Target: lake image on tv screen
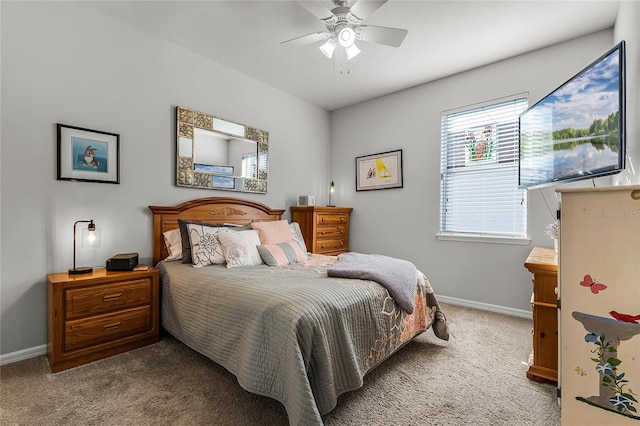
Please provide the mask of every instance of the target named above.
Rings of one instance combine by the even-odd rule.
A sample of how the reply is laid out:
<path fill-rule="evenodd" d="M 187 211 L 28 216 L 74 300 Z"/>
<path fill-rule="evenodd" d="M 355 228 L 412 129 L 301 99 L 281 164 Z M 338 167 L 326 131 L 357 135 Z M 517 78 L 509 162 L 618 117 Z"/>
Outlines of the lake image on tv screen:
<path fill-rule="evenodd" d="M 561 179 L 569 179 L 603 173 L 617 169 L 619 158 L 619 51 L 618 49 L 562 86 L 522 115 L 521 122 L 521 179 L 523 185 L 551 182 Z"/>

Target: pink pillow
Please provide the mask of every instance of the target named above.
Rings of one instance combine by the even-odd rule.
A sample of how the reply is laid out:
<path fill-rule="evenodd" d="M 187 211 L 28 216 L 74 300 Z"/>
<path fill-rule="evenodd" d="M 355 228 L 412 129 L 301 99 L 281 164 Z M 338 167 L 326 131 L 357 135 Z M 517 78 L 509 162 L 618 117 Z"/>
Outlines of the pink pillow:
<path fill-rule="evenodd" d="M 258 231 L 260 239 L 261 245 L 272 244 L 278 244 L 287 242 L 293 239 L 293 234 L 288 224 L 287 220 L 278 220 L 280 221 L 258 222 L 253 222 L 251 225 L 253 229 Z"/>

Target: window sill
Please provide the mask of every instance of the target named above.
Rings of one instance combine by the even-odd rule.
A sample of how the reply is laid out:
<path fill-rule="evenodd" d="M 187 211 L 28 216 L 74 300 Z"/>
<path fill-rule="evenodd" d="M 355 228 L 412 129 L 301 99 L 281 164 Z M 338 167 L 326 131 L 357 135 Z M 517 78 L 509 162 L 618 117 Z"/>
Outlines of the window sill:
<path fill-rule="evenodd" d="M 515 245 L 529 245 L 532 239 L 525 237 L 492 235 L 479 234 L 461 233 L 437 233 L 436 236 L 437 240 L 446 241 L 470 242 L 483 243 L 502 244 Z"/>

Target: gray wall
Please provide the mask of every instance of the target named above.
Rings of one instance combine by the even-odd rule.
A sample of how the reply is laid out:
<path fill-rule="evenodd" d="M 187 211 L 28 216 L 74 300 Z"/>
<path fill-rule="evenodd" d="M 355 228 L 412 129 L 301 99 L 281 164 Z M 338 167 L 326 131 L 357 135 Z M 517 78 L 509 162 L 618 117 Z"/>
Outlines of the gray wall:
<path fill-rule="evenodd" d="M 78 250 L 78 265 L 104 265 L 105 259 L 117 253 L 138 251 L 143 261 L 151 262 L 151 217 L 147 205 L 169 205 L 204 196 L 238 196 L 258 201 L 276 208 L 286 208 L 296 203 L 298 193 L 322 194 L 328 181 L 330 128 L 328 112 L 129 26 L 76 2 L 1 2 L 2 86 L 1 231 L 1 324 L 0 353 L 5 354 L 46 344 L 46 273 L 65 271 L 72 265 L 72 233 L 74 220 L 94 219 L 102 233 L 102 247 L 94 250 Z M 270 131 L 270 174 L 268 194 L 262 195 L 180 188 L 175 186 L 175 105 L 181 105 Z M 121 185 L 56 181 L 56 122 L 121 134 Z M 289 158 L 314 159 L 292 164 Z"/>
<path fill-rule="evenodd" d="M 327 182 L 336 180 L 335 204 L 354 207 L 351 236 L 353 250 L 407 257 L 428 275 L 439 295 L 520 312 L 529 311 L 530 277 L 522 265 L 532 245 L 552 246 L 542 229 L 552 219 L 542 200 L 542 193 L 553 208 L 555 197 L 553 189 L 529 193 L 529 226 L 531 246 L 437 241 L 439 190 L 439 119 L 441 111 L 528 90 L 533 103 L 621 39 L 627 39 L 629 150 L 638 171 L 640 111 L 638 96 L 640 3 L 623 1 L 614 33 L 604 32 L 330 113 L 74 2 L 0 2 L 1 31 L 0 176 L 0 355 L 40 350 L 46 342 L 46 273 L 68 270 L 72 262 L 72 225 L 77 219 L 94 219 L 102 230 L 102 248 L 94 251 L 79 250 L 77 263 L 100 265 L 114 253 L 136 251 L 149 263 L 151 255 L 151 219 L 147 205 L 169 205 L 204 196 L 243 196 L 281 209 L 295 204 L 297 194 L 315 194 L 319 205 L 326 202 Z M 270 131 L 270 190 L 266 196 L 180 188 L 174 186 L 174 105 L 182 105 Z M 57 122 L 121 134 L 121 185 L 55 181 L 55 126 Z M 405 164 L 403 189 L 356 193 L 354 157 L 403 147 Z M 638 175 L 628 172 L 623 181 L 638 182 Z M 289 158 L 300 158 L 300 163 L 290 163 Z"/>
<path fill-rule="evenodd" d="M 448 300 L 493 309 L 496 304 L 499 311 L 515 310 L 515 314 L 529 312 L 531 291 L 530 274 L 522 266 L 533 246 L 552 247 L 552 241 L 544 233 L 544 227 L 554 219 L 543 199 L 543 195 L 554 214 L 557 203 L 554 188 L 528 191 L 528 234 L 532 242 L 528 245 L 493 244 L 482 242 L 463 242 L 441 241 L 435 238 L 439 228 L 440 117 L 442 111 L 528 91 L 531 106 L 614 45 L 614 31 L 601 32 L 373 100 L 341 109 L 332 113 L 331 178 L 336 184 L 335 204 L 353 206 L 350 240 L 351 250 L 378 253 L 409 259 L 428 276 L 437 294 Z M 400 189 L 355 192 L 355 157 L 403 148 L 404 187 Z M 632 61 L 637 60 L 638 40 L 629 23 L 628 28 L 620 31 L 619 38 L 626 38 Z M 638 63 L 628 69 L 630 98 L 637 102 Z M 631 137 L 638 134 L 638 108 L 628 110 Z M 611 185 L 611 176 L 596 180 L 598 187 Z M 592 185 L 590 181 L 572 185 Z M 630 20 L 638 25 L 638 18 Z"/>

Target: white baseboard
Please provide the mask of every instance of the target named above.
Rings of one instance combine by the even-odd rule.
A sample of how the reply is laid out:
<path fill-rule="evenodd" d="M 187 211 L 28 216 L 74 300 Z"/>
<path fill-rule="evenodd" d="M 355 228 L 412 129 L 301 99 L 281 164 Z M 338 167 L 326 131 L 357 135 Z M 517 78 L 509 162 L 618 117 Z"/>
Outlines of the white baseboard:
<path fill-rule="evenodd" d="M 522 310 L 503 306 L 474 301 L 439 295 L 436 295 L 437 300 L 444 303 L 473 308 L 480 310 L 488 311 L 512 316 L 529 319 L 532 319 L 532 310 Z"/>
<path fill-rule="evenodd" d="M 468 300 L 445 296 L 436 295 L 438 301 L 445 303 L 467 307 L 518 317 L 532 319 L 532 312 L 527 310 L 523 310 Z M 38 346 L 2 355 L 0 355 L 0 366 L 24 360 L 38 356 L 43 355 L 47 353 L 47 344 Z"/>
<path fill-rule="evenodd" d="M 46 354 L 47 352 L 47 344 L 37 346 L 21 350 L 6 354 L 0 355 L 0 366 L 13 363 Z"/>

